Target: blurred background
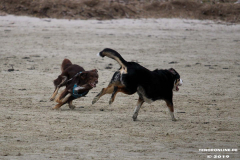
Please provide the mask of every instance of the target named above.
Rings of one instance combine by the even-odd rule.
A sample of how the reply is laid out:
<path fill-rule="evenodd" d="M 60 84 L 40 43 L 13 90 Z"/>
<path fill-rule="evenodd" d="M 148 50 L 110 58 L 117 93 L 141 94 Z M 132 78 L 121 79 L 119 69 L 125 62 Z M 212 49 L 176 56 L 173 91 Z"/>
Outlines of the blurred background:
<path fill-rule="evenodd" d="M 140 18 L 175 18 L 198 19 L 220 20 L 235 23 L 240 23 L 240 0 L 20 0 L 0 0 L 0 15 L 4 16 L 4 15 L 8 14 L 19 15 L 24 15 L 43 18 L 85 19 L 96 19 L 101 20 L 110 19 L 129 18 L 133 19 Z"/>

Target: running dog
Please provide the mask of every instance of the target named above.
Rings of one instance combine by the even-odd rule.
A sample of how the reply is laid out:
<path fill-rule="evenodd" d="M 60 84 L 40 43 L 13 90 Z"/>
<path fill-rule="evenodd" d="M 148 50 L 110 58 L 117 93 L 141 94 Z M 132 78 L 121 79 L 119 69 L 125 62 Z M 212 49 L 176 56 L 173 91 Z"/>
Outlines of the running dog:
<path fill-rule="evenodd" d="M 96 69 L 88 71 L 85 71 L 81 66 L 74 64 L 68 59 L 64 59 L 62 63 L 61 68 L 62 73 L 58 77 L 58 78 L 53 81 L 55 88 L 54 92 L 50 99 L 52 101 L 54 100 L 57 95 L 59 90 L 61 86 L 66 86 L 66 87 L 58 96 L 56 100 L 58 104 L 52 109 L 58 109 L 63 105 L 67 103 L 69 104 L 69 109 L 74 109 L 75 107 L 72 103 L 72 101 L 76 99 L 84 96 L 88 94 L 89 90 L 90 90 L 95 87 L 98 82 L 98 74 Z"/>
<path fill-rule="evenodd" d="M 173 95 L 173 91 L 177 91 L 180 89 L 177 87 L 182 85 L 182 81 L 177 71 L 172 68 L 168 69 L 163 69 L 151 71 L 135 62 L 128 62 L 122 58 L 120 54 L 114 50 L 107 48 L 103 50 L 98 54 L 101 58 L 106 56 L 115 60 L 120 64 L 120 69 L 115 72 L 107 88 L 103 88 L 99 94 L 93 99 L 92 104 L 96 103 L 99 99 L 101 97 L 106 94 L 112 94 L 109 103 L 111 105 L 115 98 L 117 93 L 120 92 L 130 95 L 137 92 L 139 96 L 138 102 L 133 115 L 133 121 L 137 120 L 138 113 L 141 107 L 144 102 L 149 103 L 149 104 L 157 100 L 164 100 L 168 106 L 172 120 L 172 121 L 176 121 L 174 116 Z"/>

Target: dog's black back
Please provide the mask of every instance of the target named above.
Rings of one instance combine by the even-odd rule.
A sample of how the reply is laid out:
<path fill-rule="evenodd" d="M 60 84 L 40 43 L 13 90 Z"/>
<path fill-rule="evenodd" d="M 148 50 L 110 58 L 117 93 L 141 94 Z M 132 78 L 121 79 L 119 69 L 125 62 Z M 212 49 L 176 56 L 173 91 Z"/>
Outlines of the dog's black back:
<path fill-rule="evenodd" d="M 170 71 L 165 69 L 151 71 L 135 62 L 127 62 L 126 64 L 127 70 L 127 74 L 125 74 L 119 75 L 119 71 L 115 72 L 114 76 L 113 74 L 112 80 L 117 79 L 116 76 L 120 77 L 121 75 L 121 82 L 125 85 L 131 95 L 138 91 L 138 87 L 140 86 L 144 89 L 145 93 L 145 96 L 153 101 L 159 100 L 161 99 L 170 101 L 172 98 L 172 90 L 174 86 L 174 82 L 175 80 L 180 78 L 180 76 L 175 70 L 176 74 L 175 75 L 171 72 Z"/>

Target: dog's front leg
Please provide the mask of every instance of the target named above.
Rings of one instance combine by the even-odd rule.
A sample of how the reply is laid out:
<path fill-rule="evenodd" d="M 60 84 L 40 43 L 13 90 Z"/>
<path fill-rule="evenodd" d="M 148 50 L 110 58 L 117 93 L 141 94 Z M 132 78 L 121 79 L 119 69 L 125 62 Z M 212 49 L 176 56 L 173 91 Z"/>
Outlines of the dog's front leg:
<path fill-rule="evenodd" d="M 144 100 L 143 99 L 139 97 L 136 108 L 135 107 L 134 113 L 132 119 L 133 117 L 133 121 L 136 121 L 138 114 L 139 111 L 141 107 L 144 102 Z"/>
<path fill-rule="evenodd" d="M 169 101 L 166 101 L 166 103 L 168 107 L 170 115 L 172 119 L 172 121 L 177 121 L 174 115 L 174 110 L 173 103 Z"/>
<path fill-rule="evenodd" d="M 72 104 L 72 100 L 68 102 L 69 106 L 69 108 L 73 110 L 74 108 L 75 110 L 75 106 Z"/>
<path fill-rule="evenodd" d="M 84 84 L 86 85 L 78 86 L 75 88 L 73 89 L 79 93 L 80 92 L 84 92 L 90 90 L 90 86 L 89 88 L 88 84 Z M 71 98 L 73 99 L 67 99 L 69 100 L 68 103 L 70 109 L 75 109 L 75 107 L 72 103 L 72 101 L 76 98 Z M 69 90 L 67 91 L 71 93 L 72 92 L 70 88 Z"/>

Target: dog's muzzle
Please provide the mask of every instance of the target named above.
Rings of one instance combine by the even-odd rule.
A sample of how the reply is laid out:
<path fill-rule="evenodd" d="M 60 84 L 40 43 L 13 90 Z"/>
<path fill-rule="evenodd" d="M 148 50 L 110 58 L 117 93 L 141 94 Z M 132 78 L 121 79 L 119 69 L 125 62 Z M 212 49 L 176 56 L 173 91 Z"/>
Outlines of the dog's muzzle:
<path fill-rule="evenodd" d="M 174 87 L 173 91 L 179 91 L 178 85 L 179 86 L 181 86 L 183 83 L 184 82 L 180 79 L 178 83 L 176 85 L 174 81 Z"/>
<path fill-rule="evenodd" d="M 179 86 L 180 86 L 184 83 L 183 82 L 181 78 L 180 81 L 178 85 Z"/>
<path fill-rule="evenodd" d="M 91 83 L 88 84 L 93 88 L 95 88 L 98 82 L 97 80 Z"/>

